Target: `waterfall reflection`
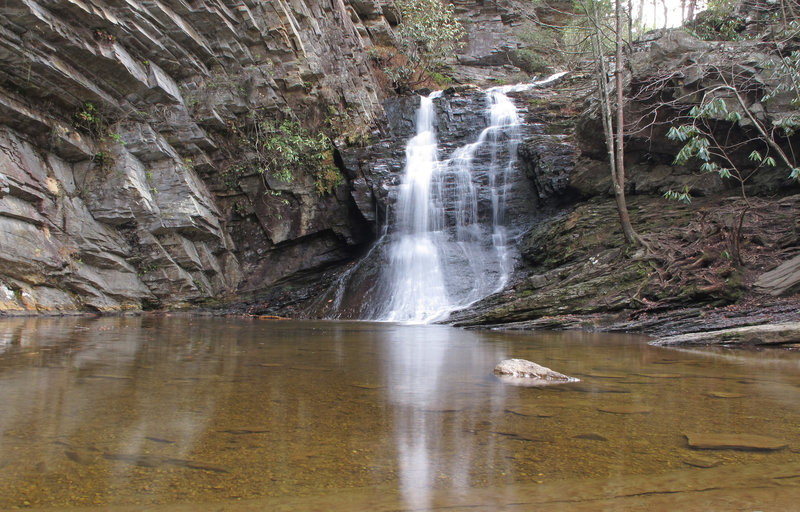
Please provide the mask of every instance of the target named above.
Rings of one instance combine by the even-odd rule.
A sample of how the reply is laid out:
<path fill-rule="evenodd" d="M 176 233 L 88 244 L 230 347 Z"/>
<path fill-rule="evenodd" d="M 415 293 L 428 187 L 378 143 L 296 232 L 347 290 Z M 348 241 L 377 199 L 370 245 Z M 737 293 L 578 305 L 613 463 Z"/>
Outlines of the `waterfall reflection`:
<path fill-rule="evenodd" d="M 665 496 L 663 484 L 689 489 L 696 500 L 696 462 L 732 467 L 703 469 L 706 487 L 737 491 L 736 499 L 753 489 L 751 476 L 730 484 L 731 471 L 714 476 L 716 469 L 758 468 L 759 478 L 777 468 L 786 475 L 796 474 L 797 451 L 702 453 L 716 460 L 706 461 L 687 445 L 686 433 L 759 434 L 793 444 L 800 419 L 797 352 L 680 351 L 648 346 L 643 338 L 583 333 L 512 333 L 460 330 L 442 326 L 352 322 L 275 322 L 252 319 L 131 317 L 127 318 L 5 320 L 0 327 L 0 509 L 85 507 L 104 512 L 115 510 L 208 511 L 249 506 L 248 510 L 486 510 L 551 507 L 567 494 L 599 500 L 620 498 L 615 481 L 626 486 L 625 501 L 631 496 Z M 509 357 L 523 357 L 582 378 L 581 383 L 547 388 L 524 388 L 500 385 L 491 374 L 494 364 Z M 797 490 L 787 475 L 769 489 L 786 497 Z M 658 475 L 685 467 L 692 473 L 670 473 L 666 481 Z M 613 510 L 625 507 L 615 500 Z"/>
<path fill-rule="evenodd" d="M 486 418 L 502 415 L 505 408 L 506 390 L 489 382 L 491 369 L 487 367 L 487 385 L 492 387 L 492 399 L 489 412 L 476 404 L 484 403 L 483 381 L 475 381 L 474 365 L 496 360 L 504 356 L 503 348 L 487 343 L 475 334 L 442 326 L 404 326 L 388 330 L 387 341 L 384 345 L 384 376 L 389 400 L 394 407 L 394 438 L 396 447 L 400 490 L 408 509 L 423 510 L 431 507 L 435 488 L 446 488 L 450 494 L 460 495 L 468 491 L 474 478 L 473 455 L 497 453 L 489 446 L 478 447 L 477 429 L 485 427 Z M 494 461 L 499 469 L 506 461 Z"/>

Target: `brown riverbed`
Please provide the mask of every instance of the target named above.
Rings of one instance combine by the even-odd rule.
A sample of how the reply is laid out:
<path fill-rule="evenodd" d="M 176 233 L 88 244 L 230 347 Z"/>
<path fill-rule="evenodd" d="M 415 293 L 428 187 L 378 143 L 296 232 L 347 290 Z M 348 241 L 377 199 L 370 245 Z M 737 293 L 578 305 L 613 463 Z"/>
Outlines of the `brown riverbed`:
<path fill-rule="evenodd" d="M 158 510 L 465 510 L 484 509 L 618 510 L 622 509 L 689 510 L 785 510 L 800 498 L 800 353 L 784 351 L 679 350 L 647 346 L 647 338 L 610 334 L 473 332 L 442 326 L 412 326 L 366 323 L 269 321 L 181 316 L 2 320 L 0 328 L 0 510 L 21 507 L 40 509 L 140 510 L 143 504 Z M 582 380 L 578 383 L 546 388 L 509 387 L 492 377 L 493 365 L 508 357 L 526 358 Z M 691 449 L 686 436 L 706 439 L 722 433 L 728 445 L 709 449 Z M 741 447 L 728 434 L 742 434 Z"/>

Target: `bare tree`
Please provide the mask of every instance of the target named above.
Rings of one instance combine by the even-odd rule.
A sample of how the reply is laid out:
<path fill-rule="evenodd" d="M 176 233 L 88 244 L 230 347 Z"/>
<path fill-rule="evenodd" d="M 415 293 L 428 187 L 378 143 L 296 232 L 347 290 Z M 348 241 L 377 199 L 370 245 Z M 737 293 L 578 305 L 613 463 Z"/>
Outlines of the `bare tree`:
<path fill-rule="evenodd" d="M 605 27 L 595 0 L 588 0 L 591 5 L 584 10 L 593 27 L 592 42 L 592 50 L 597 64 L 595 73 L 600 99 L 600 108 L 605 137 L 613 188 L 621 226 L 626 242 L 633 245 L 642 245 L 642 240 L 633 228 L 630 220 L 625 193 L 624 130 L 625 126 L 624 109 L 624 83 L 623 22 L 622 0 L 616 0 L 614 16 L 615 25 L 613 29 L 615 57 L 614 80 L 615 100 L 612 99 L 603 41 L 608 35 L 603 31 Z"/>

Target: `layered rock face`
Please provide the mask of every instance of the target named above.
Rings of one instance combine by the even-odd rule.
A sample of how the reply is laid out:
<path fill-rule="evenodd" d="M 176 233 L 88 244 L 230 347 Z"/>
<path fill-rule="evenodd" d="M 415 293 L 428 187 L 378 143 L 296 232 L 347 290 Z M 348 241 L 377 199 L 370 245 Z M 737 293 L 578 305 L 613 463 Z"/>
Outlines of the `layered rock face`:
<path fill-rule="evenodd" d="M 99 1 L 42 3 L 10 0 L 0 15 L 0 311 L 118 310 L 153 305 L 171 305 L 229 296 L 242 290 L 261 288 L 292 271 L 341 259 L 347 247 L 364 239 L 354 229 L 352 201 L 346 193 L 318 196 L 309 177 L 299 176 L 291 184 L 271 183 L 259 176 L 241 175 L 233 185 L 224 183 L 225 170 L 243 158 L 244 150 L 228 144 L 237 119 L 257 110 L 265 116 L 290 108 L 301 121 L 322 121 L 331 110 L 346 112 L 348 126 L 370 126 L 382 112 L 380 93 L 368 68 L 364 49 L 371 37 L 390 37 L 391 10 L 376 2 L 256 1 L 146 2 Z"/>
<path fill-rule="evenodd" d="M 110 311 L 201 303 L 205 301 L 264 295 L 278 280 L 300 276 L 349 259 L 374 238 L 374 224 L 387 190 L 375 173 L 399 172 L 399 168 L 375 168 L 370 178 L 360 170 L 359 153 L 343 149 L 355 139 L 386 138 L 383 98 L 365 50 L 371 45 L 394 46 L 394 27 L 400 20 L 395 6 L 387 0 L 272 0 L 202 0 L 198 2 L 96 0 L 69 2 L 9 0 L 0 15 L 0 312 Z M 298 173 L 289 184 L 241 164 L 253 159 L 236 130 L 260 119 L 282 119 L 287 111 L 305 127 L 335 126 L 336 161 L 346 178 L 332 193 L 318 194 L 312 177 Z M 511 29 L 523 19 L 511 3 L 497 6 L 471 1 L 458 2 L 458 15 L 468 23 L 468 37 L 458 59 L 466 68 L 457 76 L 466 82 L 519 72 L 507 62 L 518 44 Z M 506 42 L 493 44 L 500 34 Z"/>

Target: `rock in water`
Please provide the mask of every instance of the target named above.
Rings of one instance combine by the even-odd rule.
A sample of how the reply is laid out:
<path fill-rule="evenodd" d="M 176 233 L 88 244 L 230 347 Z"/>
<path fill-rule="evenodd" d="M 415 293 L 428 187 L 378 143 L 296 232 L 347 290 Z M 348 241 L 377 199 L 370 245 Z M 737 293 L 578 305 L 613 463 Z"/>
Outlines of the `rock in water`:
<path fill-rule="evenodd" d="M 773 451 L 782 449 L 787 447 L 789 444 L 782 440 L 765 436 L 750 434 L 727 434 L 685 433 L 689 447 L 694 449 L 713 450 L 767 451 Z"/>
<path fill-rule="evenodd" d="M 579 379 L 568 376 L 554 371 L 548 368 L 527 360 L 521 359 L 508 359 L 500 362 L 494 369 L 494 373 L 502 382 L 514 385 L 535 387 L 572 382 L 579 382 Z"/>

